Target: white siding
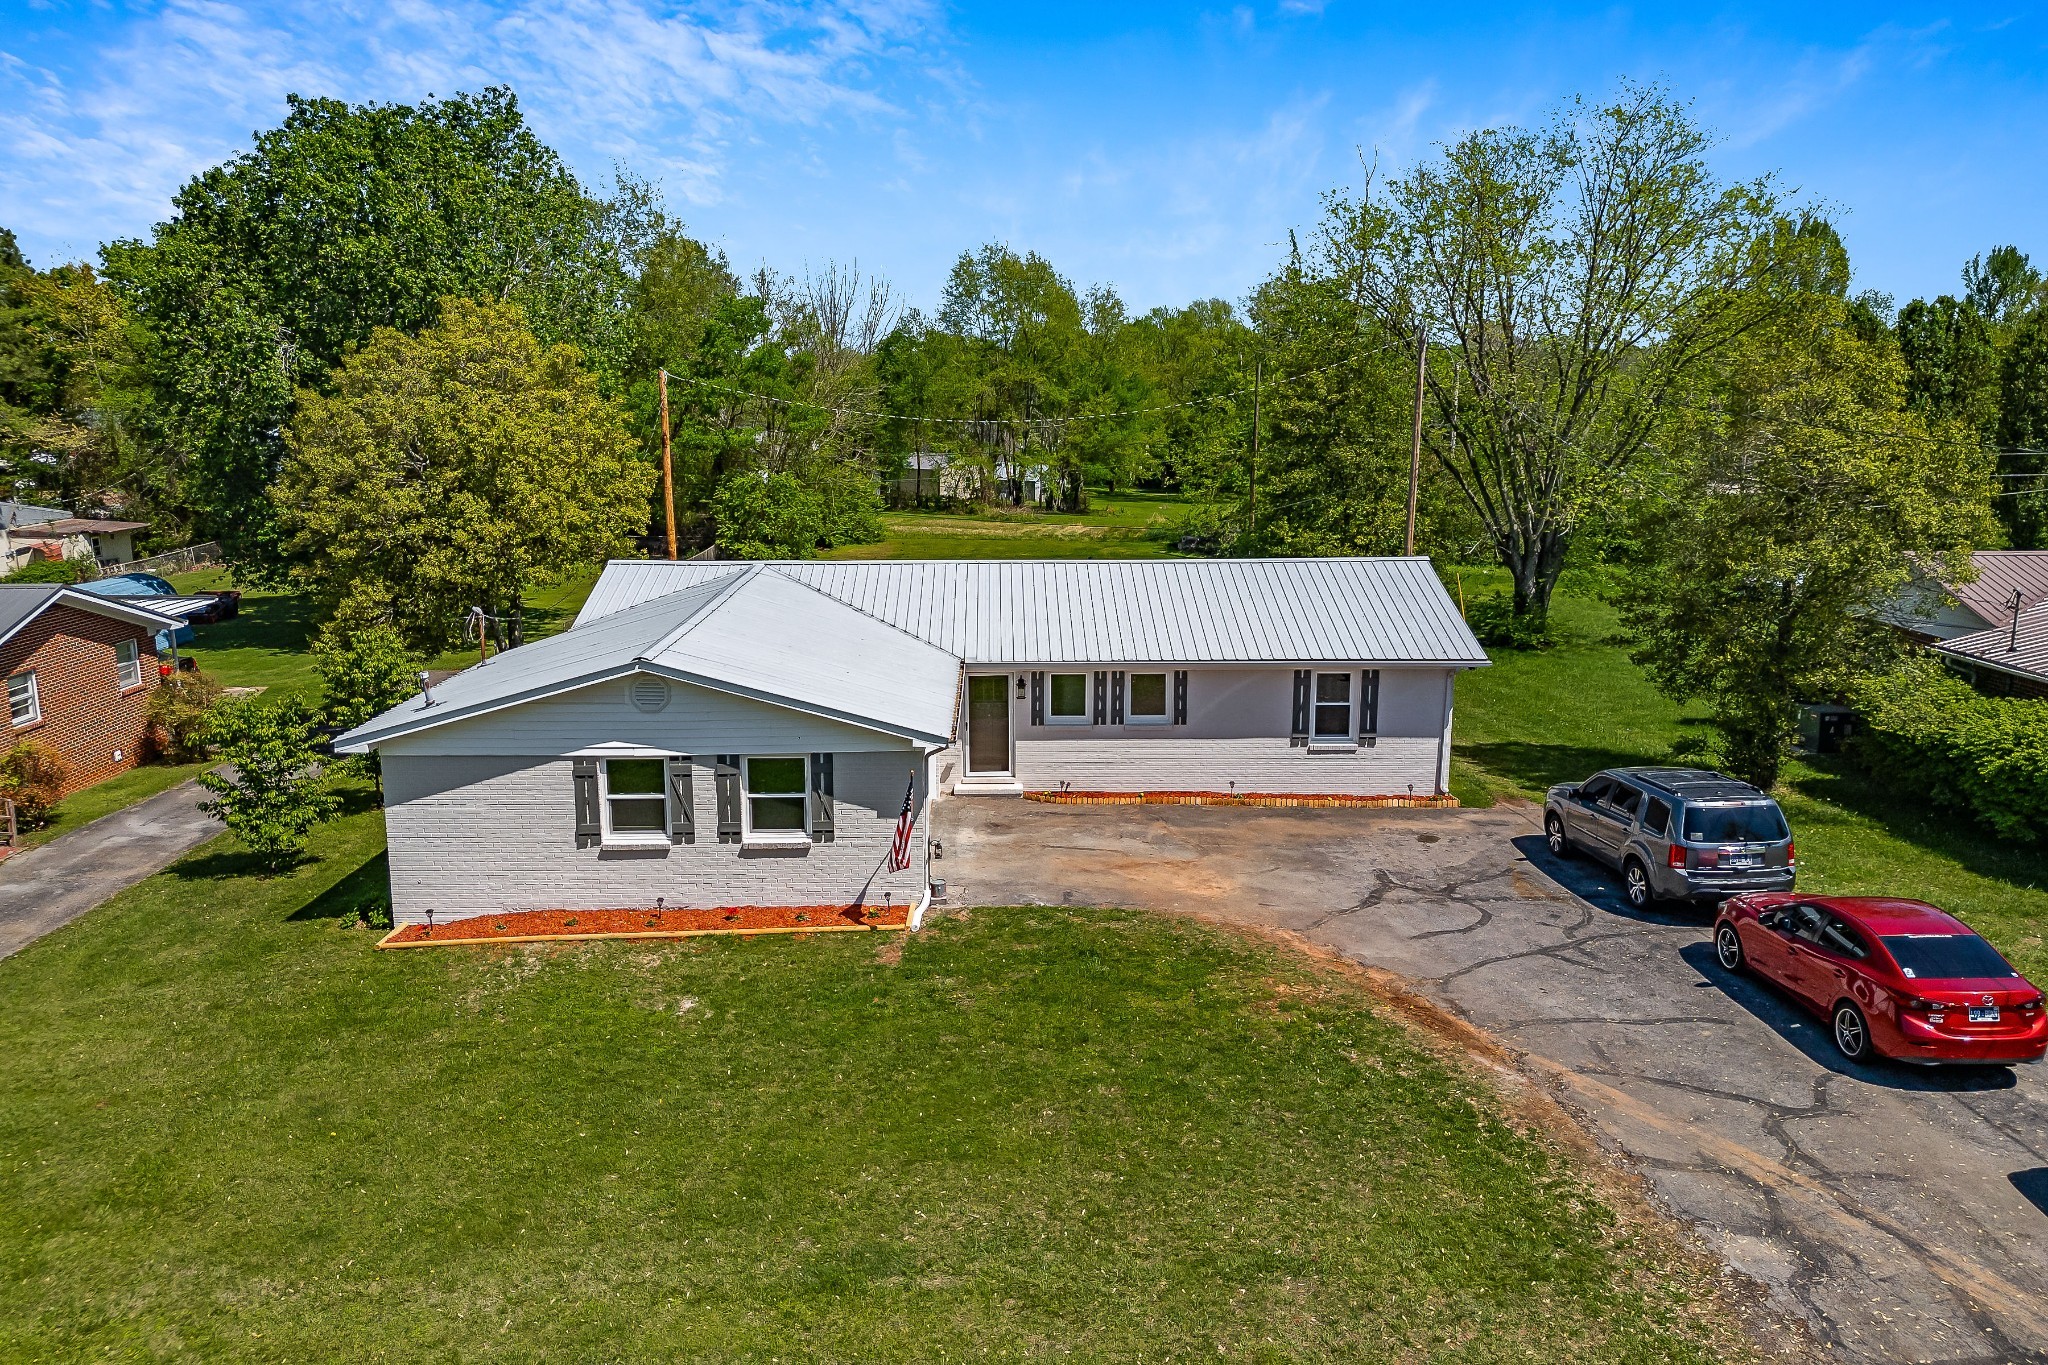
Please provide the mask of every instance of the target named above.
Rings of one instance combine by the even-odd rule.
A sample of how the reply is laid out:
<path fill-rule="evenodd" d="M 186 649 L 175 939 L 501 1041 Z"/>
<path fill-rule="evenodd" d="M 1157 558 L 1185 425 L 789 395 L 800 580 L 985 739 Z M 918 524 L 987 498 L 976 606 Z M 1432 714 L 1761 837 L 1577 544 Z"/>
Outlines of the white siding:
<path fill-rule="evenodd" d="M 692 755 L 894 749 L 910 750 L 909 741 L 802 712 L 673 681 L 668 707 L 652 714 L 637 710 L 628 699 L 629 680 L 615 680 L 379 743 L 384 758 L 429 755 L 561 757 L 604 743 L 622 743 Z"/>
<path fill-rule="evenodd" d="M 1378 742 L 1351 752 L 1317 752 L 1291 745 L 1293 668 L 1189 668 L 1188 721 L 1185 725 L 1032 726 L 1029 697 L 1012 700 L 1015 778 L 1025 790 L 1055 790 L 1063 783 L 1082 791 L 1180 790 L 1375 795 L 1431 794 L 1447 782 L 1449 705 L 1453 674 L 1449 669 L 1382 667 Z M 944 751 L 939 763 L 949 785 L 965 772 L 958 746 Z M 1093 664 L 1044 671 L 1095 671 Z"/>
<path fill-rule="evenodd" d="M 713 776 L 707 764 L 694 767 L 697 842 L 628 851 L 576 848 L 572 762 L 558 759 L 423 756 L 385 752 L 386 823 L 395 923 L 422 923 L 430 906 L 439 924 L 474 915 L 530 910 L 652 907 L 658 896 L 677 907 L 883 903 L 886 894 L 900 906 L 915 903 L 925 885 L 925 815 L 919 813 L 911 867 L 897 874 L 881 872 L 910 773 L 919 761 L 912 752 L 838 752 L 834 761 L 836 840 L 768 854 L 717 842 Z"/>

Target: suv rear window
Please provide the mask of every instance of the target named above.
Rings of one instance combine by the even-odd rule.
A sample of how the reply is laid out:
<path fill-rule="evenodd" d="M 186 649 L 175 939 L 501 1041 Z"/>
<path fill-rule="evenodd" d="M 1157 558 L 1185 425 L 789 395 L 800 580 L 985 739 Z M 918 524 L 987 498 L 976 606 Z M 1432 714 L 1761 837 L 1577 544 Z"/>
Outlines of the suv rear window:
<path fill-rule="evenodd" d="M 1789 832 L 1782 814 L 1773 802 L 1752 802 L 1743 804 L 1687 806 L 1683 817 L 1684 837 L 1689 841 L 1716 843 L 1747 842 L 1776 842 L 1788 837 Z"/>
<path fill-rule="evenodd" d="M 1883 936 L 1881 941 L 1908 978 L 1923 980 L 2007 978 L 2019 975 L 1987 941 L 1974 934 L 1953 935 L 1907 935 Z"/>

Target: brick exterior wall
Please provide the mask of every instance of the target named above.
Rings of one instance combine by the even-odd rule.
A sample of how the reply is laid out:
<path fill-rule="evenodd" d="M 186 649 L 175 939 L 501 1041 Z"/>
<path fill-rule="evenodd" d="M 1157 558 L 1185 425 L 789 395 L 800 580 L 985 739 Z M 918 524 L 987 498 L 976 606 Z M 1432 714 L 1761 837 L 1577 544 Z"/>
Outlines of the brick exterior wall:
<path fill-rule="evenodd" d="M 152 631 L 61 603 L 43 612 L 0 648 L 0 679 L 33 670 L 42 706 L 40 723 L 15 727 L 7 710 L 0 709 L 5 735 L 0 747 L 31 739 L 54 751 L 67 765 L 65 795 L 138 764 L 146 740 L 146 701 L 160 678 Z M 141 686 L 119 692 L 115 644 L 131 638 L 138 643 Z"/>

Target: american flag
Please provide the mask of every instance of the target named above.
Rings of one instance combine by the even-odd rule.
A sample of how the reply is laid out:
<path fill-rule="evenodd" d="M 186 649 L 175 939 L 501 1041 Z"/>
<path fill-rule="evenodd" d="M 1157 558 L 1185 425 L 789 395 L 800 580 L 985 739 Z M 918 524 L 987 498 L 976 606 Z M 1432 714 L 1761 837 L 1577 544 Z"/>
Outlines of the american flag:
<path fill-rule="evenodd" d="M 910 866 L 911 858 L 910 853 L 912 833 L 915 822 L 914 799 L 916 777 L 913 773 L 906 791 L 905 799 L 895 830 L 887 862 L 887 870 L 893 872 L 906 870 Z"/>

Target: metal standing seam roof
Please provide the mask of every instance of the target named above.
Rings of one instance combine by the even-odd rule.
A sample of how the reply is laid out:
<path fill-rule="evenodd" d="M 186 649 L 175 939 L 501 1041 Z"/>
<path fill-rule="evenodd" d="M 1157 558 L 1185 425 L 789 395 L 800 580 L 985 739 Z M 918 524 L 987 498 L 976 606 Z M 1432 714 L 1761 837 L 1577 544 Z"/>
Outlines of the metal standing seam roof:
<path fill-rule="evenodd" d="M 629 606 L 475 665 L 337 738 L 334 746 L 343 752 L 364 752 L 383 741 L 637 672 L 665 676 L 907 737 L 941 743 L 951 741 L 959 677 L 959 660 L 797 582 L 756 565 L 722 565 L 723 572 Z"/>
<path fill-rule="evenodd" d="M 2048 551 L 2008 551 L 1976 551 L 1971 558 L 1979 576 L 1973 582 L 1951 586 L 1949 590 L 1983 620 L 1994 623 L 2010 621 L 2013 592 L 2020 592 L 2022 610 L 2048 598 Z"/>
<path fill-rule="evenodd" d="M 1479 668 L 1489 662 L 1426 558 L 1387 558 L 1107 561 L 1066 560 L 774 561 L 764 567 L 919 638 L 971 664 L 1166 662 L 1408 662 Z M 643 602 L 747 570 L 751 565 L 728 561 L 615 561 L 608 565 L 574 625 L 576 631 Z"/>
<path fill-rule="evenodd" d="M 134 603 L 87 594 L 65 585 L 0 585 L 0 643 L 12 637 L 19 629 L 61 599 L 68 605 L 99 614 L 124 619 L 153 630 L 176 630 L 184 624 L 182 620 Z"/>
<path fill-rule="evenodd" d="M 2018 622 L 2017 649 L 2012 648 L 2014 629 L 2010 623 L 1940 641 L 1930 646 L 1936 652 L 2005 672 L 2048 682 L 2048 598 L 2022 610 Z"/>

